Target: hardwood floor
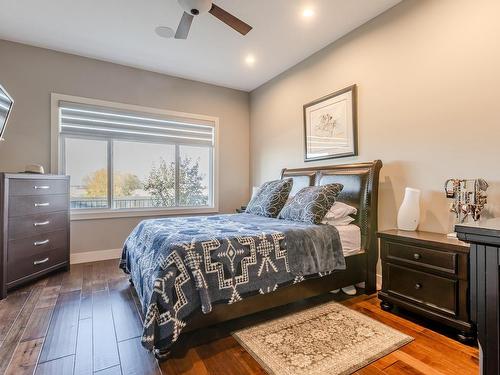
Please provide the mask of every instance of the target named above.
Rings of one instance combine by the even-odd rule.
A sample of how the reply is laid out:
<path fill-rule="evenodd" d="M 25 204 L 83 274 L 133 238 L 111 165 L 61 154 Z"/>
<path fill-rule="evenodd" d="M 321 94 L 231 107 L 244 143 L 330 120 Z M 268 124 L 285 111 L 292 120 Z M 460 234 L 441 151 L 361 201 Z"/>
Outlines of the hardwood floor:
<path fill-rule="evenodd" d="M 104 261 L 85 264 L 73 265 L 70 272 L 61 272 L 10 293 L 5 300 L 0 301 L 0 373 L 11 374 L 97 374 L 101 375 L 122 374 L 188 374 L 207 375 L 266 374 L 260 366 L 229 334 L 230 330 L 281 315 L 285 312 L 299 310 L 320 302 L 344 297 L 330 295 L 241 319 L 223 325 L 184 335 L 178 344 L 170 359 L 159 367 L 153 356 L 140 346 L 141 321 L 136 294 L 129 284 L 128 279 L 117 266 L 117 261 Z M 417 319 L 409 316 L 410 320 L 380 310 L 376 296 L 361 296 L 342 301 L 345 305 L 414 337 L 413 342 L 358 371 L 357 374 L 478 374 L 478 348 L 466 346 L 430 329 Z"/>

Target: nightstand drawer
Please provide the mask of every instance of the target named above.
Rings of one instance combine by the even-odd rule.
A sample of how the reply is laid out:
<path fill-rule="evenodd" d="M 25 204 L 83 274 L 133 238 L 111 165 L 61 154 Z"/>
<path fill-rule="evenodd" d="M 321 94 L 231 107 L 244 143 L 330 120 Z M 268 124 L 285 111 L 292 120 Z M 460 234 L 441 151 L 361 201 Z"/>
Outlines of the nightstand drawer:
<path fill-rule="evenodd" d="M 68 181 L 64 179 L 13 179 L 10 181 L 9 194 L 11 196 L 34 195 L 64 194 L 68 194 Z"/>
<path fill-rule="evenodd" d="M 15 240 L 10 240 L 8 244 L 7 261 L 9 265 L 18 261 L 41 253 L 59 248 L 67 249 L 69 248 L 67 231 L 65 229 L 54 232 L 41 234 L 31 237 Z"/>
<path fill-rule="evenodd" d="M 68 215 L 67 211 L 27 216 L 16 217 L 11 219 L 8 226 L 8 240 L 14 240 L 24 238 L 65 229 L 68 224 Z"/>
<path fill-rule="evenodd" d="M 10 264 L 7 273 L 7 282 L 10 283 L 23 278 L 43 271 L 49 268 L 68 261 L 68 252 L 66 248 L 61 249 L 57 249 L 40 253 Z"/>
<path fill-rule="evenodd" d="M 385 287 L 389 295 L 410 300 L 425 306 L 427 308 L 437 310 L 442 313 L 457 315 L 457 309 L 458 281 L 418 271 L 388 263 L 386 268 L 388 273 L 386 280 L 388 284 Z"/>
<path fill-rule="evenodd" d="M 431 270 L 435 270 L 456 275 L 458 270 L 457 266 L 458 254 L 453 252 L 447 252 L 416 246 L 409 245 L 397 242 L 386 241 L 386 255 L 387 261 L 392 261 L 404 263 L 410 265 L 416 265 Z"/>
<path fill-rule="evenodd" d="M 14 196 L 10 198 L 9 207 L 9 217 L 23 216 L 25 215 L 42 214 L 51 212 L 66 211 L 68 210 L 68 195 L 40 195 L 38 196 Z"/>

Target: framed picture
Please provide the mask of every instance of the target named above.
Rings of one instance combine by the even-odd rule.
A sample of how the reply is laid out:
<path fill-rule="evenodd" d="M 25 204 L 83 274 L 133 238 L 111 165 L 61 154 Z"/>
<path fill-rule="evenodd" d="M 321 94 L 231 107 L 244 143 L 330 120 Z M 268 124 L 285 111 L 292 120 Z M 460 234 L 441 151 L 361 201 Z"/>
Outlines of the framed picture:
<path fill-rule="evenodd" d="M 307 104 L 303 106 L 304 121 L 305 161 L 311 161 L 352 156 L 358 155 L 357 136 L 356 84 L 346 88 L 319 99 Z"/>

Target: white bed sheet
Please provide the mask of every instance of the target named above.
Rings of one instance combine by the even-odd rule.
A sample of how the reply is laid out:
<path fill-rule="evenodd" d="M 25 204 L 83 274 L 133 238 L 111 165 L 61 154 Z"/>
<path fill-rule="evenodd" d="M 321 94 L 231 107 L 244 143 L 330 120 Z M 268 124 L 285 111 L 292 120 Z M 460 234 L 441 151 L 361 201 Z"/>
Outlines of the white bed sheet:
<path fill-rule="evenodd" d="M 342 244 L 343 252 L 344 256 L 349 256 L 354 255 L 361 252 L 361 234 L 360 229 L 357 225 L 353 224 L 348 224 L 350 225 L 336 226 L 339 233 L 340 239 Z"/>

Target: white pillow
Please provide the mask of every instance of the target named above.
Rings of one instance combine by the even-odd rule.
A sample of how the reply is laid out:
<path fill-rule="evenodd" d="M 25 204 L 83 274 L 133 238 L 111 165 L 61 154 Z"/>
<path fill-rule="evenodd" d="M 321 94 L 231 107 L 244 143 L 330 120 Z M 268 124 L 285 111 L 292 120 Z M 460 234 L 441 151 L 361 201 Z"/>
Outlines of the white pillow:
<path fill-rule="evenodd" d="M 325 217 L 322 222 L 323 224 L 327 224 L 335 226 L 345 226 L 351 224 L 351 223 L 356 220 L 350 216 L 347 216 L 342 218 L 336 219 L 329 219 Z"/>
<path fill-rule="evenodd" d="M 357 214 L 357 209 L 344 203 L 336 201 L 325 216 L 325 220 L 339 219 L 344 218 L 350 215 L 354 215 Z"/>

